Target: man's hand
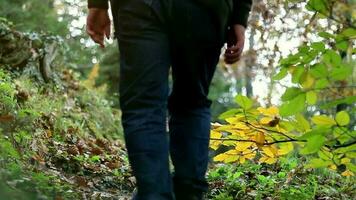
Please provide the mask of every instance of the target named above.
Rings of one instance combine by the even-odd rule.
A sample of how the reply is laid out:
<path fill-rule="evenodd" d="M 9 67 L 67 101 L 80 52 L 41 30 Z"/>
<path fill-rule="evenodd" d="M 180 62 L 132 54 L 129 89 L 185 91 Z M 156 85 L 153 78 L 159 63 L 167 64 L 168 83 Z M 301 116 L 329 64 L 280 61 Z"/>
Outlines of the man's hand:
<path fill-rule="evenodd" d="M 109 40 L 111 28 L 111 23 L 109 17 L 107 9 L 91 8 L 90 7 L 89 12 L 87 19 L 87 24 L 86 28 L 87 32 L 93 41 L 97 43 L 103 48 L 105 47 L 104 42 L 104 37 L 106 36 Z"/>
<path fill-rule="evenodd" d="M 229 31 L 227 40 L 228 46 L 225 52 L 225 62 L 228 64 L 232 64 L 240 60 L 241 55 L 244 47 L 245 37 L 245 27 L 237 24 L 237 25 L 232 26 L 230 30 Z"/>

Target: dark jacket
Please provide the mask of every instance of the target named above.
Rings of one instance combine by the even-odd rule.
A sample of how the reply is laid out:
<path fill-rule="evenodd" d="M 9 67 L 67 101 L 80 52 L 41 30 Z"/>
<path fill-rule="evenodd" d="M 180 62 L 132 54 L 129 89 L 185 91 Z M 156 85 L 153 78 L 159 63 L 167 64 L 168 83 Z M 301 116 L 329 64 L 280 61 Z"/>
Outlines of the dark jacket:
<path fill-rule="evenodd" d="M 227 1 L 228 3 L 233 5 L 228 5 L 231 7 L 232 11 L 231 16 L 229 21 L 229 25 L 238 24 L 242 25 L 246 27 L 249 14 L 250 10 L 251 10 L 252 0 L 226 0 L 225 4 Z M 99 8 L 108 9 L 108 0 L 88 0 L 88 7 L 91 8 Z M 206 1 L 207 3 L 212 5 L 217 3 L 224 2 L 224 0 L 200 0 L 200 2 L 202 2 Z M 211 6 L 213 10 L 216 10 L 217 6 Z M 207 2 L 212 2 L 210 3 Z M 224 14 L 223 12 L 222 15 Z"/>

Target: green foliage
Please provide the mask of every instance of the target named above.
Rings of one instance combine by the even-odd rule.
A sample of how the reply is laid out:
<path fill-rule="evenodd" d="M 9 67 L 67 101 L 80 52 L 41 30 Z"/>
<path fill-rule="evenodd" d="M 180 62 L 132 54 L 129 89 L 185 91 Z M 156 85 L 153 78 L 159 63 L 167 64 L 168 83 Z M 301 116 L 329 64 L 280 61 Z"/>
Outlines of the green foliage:
<path fill-rule="evenodd" d="M 104 179 L 114 175 L 110 169 L 129 164 L 120 157 L 123 152 L 117 152 L 124 147 L 118 147 L 119 142 L 113 140 L 123 136 L 120 124 L 119 111 L 112 109 L 110 101 L 106 100 L 106 91 L 104 87 L 86 86 L 85 82 L 80 82 L 78 74 L 61 66 L 65 60 L 59 55 L 51 65 L 51 80 L 47 82 L 43 81 L 43 75 L 40 64 L 36 56 L 41 56 L 46 51 L 45 47 L 52 43 L 56 37 L 39 34 L 25 34 L 16 30 L 6 21 L 0 20 L 0 137 L 0 197 L 7 199 L 78 199 L 79 194 L 84 192 L 84 187 L 88 187 L 86 178 L 73 182 L 65 178 L 64 171 L 72 176 L 101 173 L 100 179 Z M 129 167 L 122 167 L 121 174 L 111 181 L 113 185 L 124 181 L 129 174 Z M 31 53 L 27 57 L 18 55 L 27 51 Z M 92 187 L 97 187 L 95 184 L 102 184 L 102 180 L 96 180 Z M 13 57 L 17 59 L 6 59 Z M 23 66 L 22 61 L 26 61 Z M 17 66 L 21 62 L 21 67 Z M 105 187 L 110 187 L 108 183 Z"/>
<path fill-rule="evenodd" d="M 35 31 L 40 32 L 47 28 L 46 31 L 54 33 L 66 33 L 67 30 L 65 22 L 59 22 L 57 18 L 58 16 L 56 12 L 53 8 L 54 1 L 50 0 L 30 0 L 23 1 L 15 0 L 3 0 L 0 7 L 1 16 L 6 18 L 12 21 L 16 24 L 16 29 L 23 31 Z"/>
<path fill-rule="evenodd" d="M 328 167 L 346 176 L 354 175 L 356 171 L 354 154 L 356 149 L 355 120 L 352 107 L 356 101 L 354 79 L 354 68 L 355 62 L 353 54 L 355 50 L 354 42 L 356 30 L 354 26 L 339 13 L 330 12 L 333 5 L 349 13 L 348 7 L 343 7 L 346 3 L 324 0 L 309 0 L 307 6 L 308 10 L 321 14 L 315 17 L 327 17 L 331 20 L 335 20 L 340 26 L 340 31 L 332 33 L 324 32 L 317 33 L 323 39 L 317 42 L 311 41 L 302 44 L 296 52 L 280 60 L 280 70 L 276 75 L 272 76 L 275 81 L 280 81 L 289 75 L 292 83 L 286 89 L 281 98 L 281 105 L 277 107 L 272 106 L 265 108 L 261 107 L 255 108 L 252 99 L 240 95 L 235 98 L 240 109 L 234 108 L 222 114 L 219 118 L 225 120 L 226 124 L 214 124 L 211 136 L 211 148 L 215 150 L 221 146 L 228 146 L 229 150 L 218 155 L 213 159 L 216 161 L 245 163 L 245 159 L 255 162 L 272 164 L 285 155 L 293 150 L 293 145 L 288 143 L 295 143 L 300 147 L 296 148 L 299 153 L 310 158 L 307 167 L 312 168 Z"/>
<path fill-rule="evenodd" d="M 9 79 L 8 74 L 0 69 L 0 114 L 3 115 L 7 114 L 12 111 L 15 107 L 16 105 L 16 101 L 14 97 L 15 95 L 15 89 L 14 84 L 9 81 L 10 77 Z"/>
<path fill-rule="evenodd" d="M 302 168 L 304 164 L 299 157 L 290 156 L 280 160 L 280 162 L 274 165 L 271 165 L 247 163 L 243 165 L 219 165 L 212 168 L 208 174 L 208 179 L 210 183 L 210 189 L 207 196 L 207 199 L 217 200 L 228 199 L 278 199 L 285 200 L 308 199 L 321 199 L 325 198 L 340 199 L 352 199 L 355 194 L 352 178 L 345 178 L 334 172 L 323 170 L 311 170 Z"/>

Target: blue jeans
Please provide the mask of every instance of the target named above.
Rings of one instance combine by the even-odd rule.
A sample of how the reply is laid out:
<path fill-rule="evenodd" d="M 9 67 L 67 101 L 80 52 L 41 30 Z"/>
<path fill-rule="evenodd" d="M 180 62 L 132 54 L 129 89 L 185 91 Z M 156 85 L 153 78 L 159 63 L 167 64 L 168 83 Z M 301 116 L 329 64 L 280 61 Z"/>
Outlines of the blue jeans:
<path fill-rule="evenodd" d="M 219 57 L 223 39 L 220 35 L 214 18 L 209 11 L 190 0 L 121 0 L 112 2 L 114 20 L 120 53 L 120 104 L 122 111 L 122 121 L 126 146 L 130 163 L 137 181 L 137 193 L 134 199 L 143 200 L 167 200 L 176 198 L 178 200 L 200 199 L 208 187 L 205 177 L 208 161 L 208 149 L 210 129 L 210 101 L 207 97 L 209 88 Z M 169 166 L 169 152 L 173 162 L 174 168 L 173 179 L 170 173 Z M 169 89 L 169 74 L 171 68 L 173 83 L 171 91 Z M 169 134 L 167 134 L 167 113 L 169 117 Z"/>

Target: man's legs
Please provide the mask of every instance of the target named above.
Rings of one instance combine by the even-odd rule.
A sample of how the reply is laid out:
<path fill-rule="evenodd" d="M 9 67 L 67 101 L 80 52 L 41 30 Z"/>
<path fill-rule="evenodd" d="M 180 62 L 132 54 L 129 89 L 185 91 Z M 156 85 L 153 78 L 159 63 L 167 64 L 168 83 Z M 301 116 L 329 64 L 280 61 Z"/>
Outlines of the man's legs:
<path fill-rule="evenodd" d="M 208 185 L 205 179 L 205 175 L 208 163 L 208 150 L 210 131 L 210 106 L 211 102 L 207 99 L 209 86 L 219 59 L 221 44 L 221 39 L 218 35 L 219 31 L 214 23 L 212 14 L 199 5 L 195 4 L 193 0 L 175 0 L 173 4 L 172 15 L 172 24 L 176 30 L 171 34 L 171 48 L 173 75 L 173 89 L 169 99 L 169 103 L 170 119 L 169 123 L 170 135 L 170 151 L 175 170 L 173 180 L 174 190 L 177 200 L 190 200 L 201 199 L 203 192 L 207 190 Z"/>
<path fill-rule="evenodd" d="M 130 163 L 137 181 L 138 192 L 135 199 L 140 200 L 166 200 L 173 199 L 171 184 L 171 176 L 169 170 L 169 165 L 168 154 L 169 150 L 168 143 L 168 136 L 166 130 L 166 114 L 168 91 L 168 74 L 170 62 L 169 47 L 169 42 L 167 36 L 152 9 L 152 0 L 128 0 L 119 2 L 123 2 L 117 7 L 118 11 L 115 15 L 117 23 L 116 25 L 120 51 L 120 103 L 122 111 L 122 121 L 124 129 L 125 140 Z"/>

